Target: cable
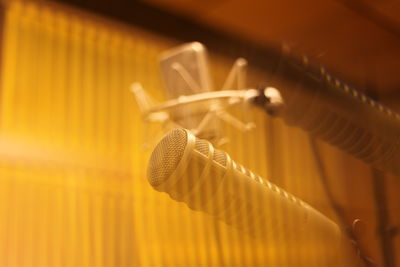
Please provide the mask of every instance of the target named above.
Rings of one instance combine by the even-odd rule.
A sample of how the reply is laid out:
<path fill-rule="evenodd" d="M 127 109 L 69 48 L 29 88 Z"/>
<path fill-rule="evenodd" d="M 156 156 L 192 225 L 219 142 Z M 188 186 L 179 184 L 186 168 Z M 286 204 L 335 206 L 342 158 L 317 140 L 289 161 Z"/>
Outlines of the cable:
<path fill-rule="evenodd" d="M 378 233 L 379 233 L 382 251 L 382 254 L 384 262 L 384 266 L 389 267 L 396 267 L 392 241 L 392 236 L 390 232 L 389 224 L 389 218 L 386 205 L 387 198 L 386 197 L 386 180 L 382 172 L 376 169 L 372 168 L 372 179 L 374 192 L 375 204 L 376 204 Z"/>
<path fill-rule="evenodd" d="M 355 251 L 358 256 L 363 262 L 366 267 L 376 267 L 377 265 L 367 256 L 365 251 L 360 245 L 358 240 L 354 232 L 354 223 L 352 224 L 348 223 L 344 212 L 341 207 L 336 201 L 330 188 L 325 169 L 323 164 L 321 158 L 317 145 L 315 141 L 315 138 L 309 135 L 309 139 L 312 150 L 322 184 L 324 190 L 330 204 L 338 218 L 340 224 Z"/>

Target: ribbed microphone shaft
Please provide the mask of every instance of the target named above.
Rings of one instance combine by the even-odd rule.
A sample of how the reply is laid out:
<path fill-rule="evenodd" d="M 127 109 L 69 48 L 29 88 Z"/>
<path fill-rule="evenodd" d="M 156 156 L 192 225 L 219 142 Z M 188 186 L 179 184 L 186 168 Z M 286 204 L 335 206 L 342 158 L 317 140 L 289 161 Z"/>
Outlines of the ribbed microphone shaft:
<path fill-rule="evenodd" d="M 400 176 L 400 115 L 370 98 L 363 93 L 350 87 L 329 73 L 323 68 L 312 64 L 305 58 L 297 60 L 292 58 L 282 61 L 276 74 L 282 79 L 275 81 L 283 96 L 285 103 L 285 108 L 281 115 L 287 124 L 300 127 L 327 142 L 380 169 Z"/>
<path fill-rule="evenodd" d="M 154 150 L 148 166 L 148 178 L 150 183 L 156 190 L 168 193 L 173 199 L 186 203 L 191 209 L 203 211 L 255 237 L 265 239 L 271 242 L 278 242 L 280 246 L 288 245 L 296 248 L 294 253 L 297 258 L 308 257 L 312 258 L 312 252 L 308 251 L 313 246 L 329 247 L 324 253 L 336 253 L 342 236 L 338 226 L 332 221 L 302 201 L 233 161 L 225 152 L 216 149 L 207 141 L 195 137 L 184 129 L 176 129 L 167 134 Z M 179 144 L 182 148 L 175 155 L 180 158 L 179 162 L 175 159 L 171 159 L 169 148 L 175 146 L 169 143 Z M 277 232 L 284 237 L 279 241 L 271 241 Z M 332 260 L 332 255 L 325 254 L 325 258 Z M 159 169 L 165 169 L 166 165 L 168 170 L 160 172 Z M 175 166 L 170 168 L 173 161 Z"/>

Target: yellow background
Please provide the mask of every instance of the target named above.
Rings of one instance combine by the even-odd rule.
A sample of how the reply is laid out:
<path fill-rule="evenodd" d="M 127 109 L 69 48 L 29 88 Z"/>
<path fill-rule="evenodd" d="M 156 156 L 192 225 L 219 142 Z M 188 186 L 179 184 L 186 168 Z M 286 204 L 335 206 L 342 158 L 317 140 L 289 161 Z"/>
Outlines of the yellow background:
<path fill-rule="evenodd" d="M 280 244 L 284 236 L 276 230 L 276 244 L 266 244 L 250 238 L 203 213 L 193 211 L 151 188 L 146 179 L 146 167 L 150 151 L 143 151 L 142 146 L 146 133 L 138 108 L 129 89 L 131 82 L 140 81 L 146 91 L 160 101 L 164 99 L 158 66 L 158 53 L 181 43 L 176 40 L 141 29 L 121 24 L 71 8 L 47 3 L 10 1 L 2 5 L 5 13 L 3 28 L 0 104 L 0 266 L 108 266 L 254 266 L 272 262 L 289 254 Z M 255 109 L 245 114 L 257 123 L 257 130 L 244 134 L 226 125 L 225 132 L 232 142 L 223 147 L 236 161 L 309 203 L 332 219 L 337 220 L 322 187 L 319 170 L 310 144 L 311 140 L 303 131 L 285 126 L 282 121 L 270 118 Z M 328 180 L 338 203 L 344 207 L 349 222 L 360 217 L 367 226 L 362 232 L 363 245 L 378 263 L 382 261 L 379 238 L 376 232 L 376 217 L 371 180 L 371 170 L 364 164 L 323 143 L 317 142 Z M 210 50 L 211 71 L 215 85 L 221 86 L 234 60 L 214 53 Z M 387 175 L 388 209 L 393 226 L 400 222 L 399 208 L 398 179 Z M 254 86 L 265 81 L 261 70 L 249 68 L 248 84 Z M 398 237 L 394 241 L 396 251 L 400 250 L 400 241 Z M 241 110 L 233 110 L 241 118 Z"/>

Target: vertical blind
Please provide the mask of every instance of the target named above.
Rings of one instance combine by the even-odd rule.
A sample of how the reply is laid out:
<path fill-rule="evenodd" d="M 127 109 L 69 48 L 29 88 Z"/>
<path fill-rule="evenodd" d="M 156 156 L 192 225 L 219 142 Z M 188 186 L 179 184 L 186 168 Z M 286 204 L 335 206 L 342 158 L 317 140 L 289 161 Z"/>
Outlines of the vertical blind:
<path fill-rule="evenodd" d="M 279 209 L 270 225 L 271 235 L 267 238 L 255 239 L 203 213 L 190 210 L 185 204 L 172 201 L 167 194 L 156 192 L 146 181 L 146 166 L 151 150 L 142 149 L 148 133 L 129 88 L 132 82 L 140 81 L 146 91 L 160 101 L 165 100 L 158 68 L 158 56 L 160 52 L 179 44 L 179 40 L 158 35 L 144 29 L 115 22 L 99 16 L 54 3 L 22 1 L 10 1 L 4 6 L 5 14 L 3 26 L 0 109 L 0 266 L 19 266 L 246 266 L 274 266 L 291 256 L 292 251 L 304 246 L 309 253 L 329 256 L 330 247 L 313 247 L 312 243 L 289 247 L 285 244 L 289 235 L 296 235 L 299 225 L 294 221 L 282 221 Z M 298 129 L 286 127 L 281 121 L 270 118 L 256 110 L 231 110 L 236 116 L 250 118 L 258 127 L 249 133 L 242 133 L 224 124 L 224 133 L 231 141 L 223 147 L 236 161 L 312 205 L 338 223 L 338 218 L 332 208 L 321 181 L 321 170 L 307 134 Z M 368 167 L 332 148 L 316 141 L 327 177 L 339 204 L 347 207 L 349 221 L 359 215 L 375 226 L 373 198 L 368 180 L 371 175 Z M 211 52 L 210 56 L 212 77 L 215 85 L 221 86 L 234 59 Z M 248 85 L 256 85 L 265 80 L 261 70 L 249 67 Z M 371 242 L 367 249 L 380 261 L 378 242 Z M 352 199 L 351 178 L 357 186 L 358 196 Z M 288 266 L 299 266 L 295 259 L 286 261 Z M 317 266 L 312 261 L 303 266 Z M 397 199 L 391 194 L 391 204 Z M 392 210 L 398 209 L 398 204 L 393 205 Z M 343 253 L 343 263 L 348 260 Z"/>

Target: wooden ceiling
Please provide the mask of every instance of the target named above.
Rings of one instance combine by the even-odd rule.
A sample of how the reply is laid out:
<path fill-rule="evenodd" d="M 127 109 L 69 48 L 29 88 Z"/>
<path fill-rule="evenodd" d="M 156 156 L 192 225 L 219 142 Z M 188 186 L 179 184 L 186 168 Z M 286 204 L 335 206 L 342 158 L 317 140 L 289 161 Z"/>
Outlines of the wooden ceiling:
<path fill-rule="evenodd" d="M 393 0 L 369 1 L 349 0 L 249 0 L 146 0 L 146 2 L 184 16 L 202 24 L 227 32 L 262 45 L 285 43 L 291 46 L 294 50 L 308 55 L 317 60 L 345 79 L 364 89 L 372 88 L 382 97 L 400 95 L 400 2 Z"/>

